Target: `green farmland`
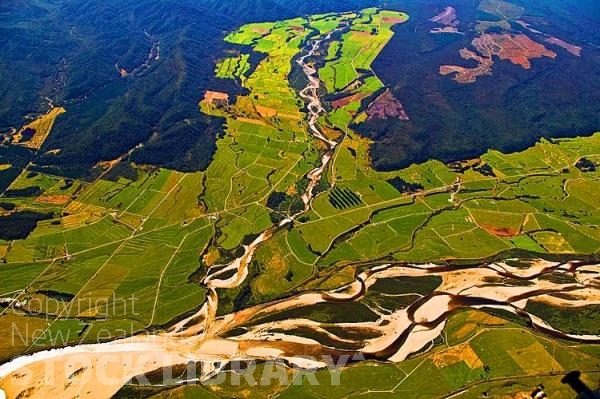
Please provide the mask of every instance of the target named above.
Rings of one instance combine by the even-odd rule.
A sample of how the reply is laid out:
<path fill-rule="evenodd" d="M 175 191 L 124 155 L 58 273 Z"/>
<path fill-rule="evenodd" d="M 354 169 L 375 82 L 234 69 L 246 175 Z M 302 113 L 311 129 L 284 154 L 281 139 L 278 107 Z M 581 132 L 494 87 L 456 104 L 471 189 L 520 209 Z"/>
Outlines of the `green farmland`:
<path fill-rule="evenodd" d="M 577 167 L 582 159 L 600 166 L 600 133 L 587 137 L 539 141 L 525 151 L 507 154 L 492 150 L 475 159 L 448 165 L 433 160 L 396 171 L 378 172 L 371 167 L 369 139 L 360 136 L 350 128 L 362 122 L 367 103 L 386 88 L 370 67 L 394 34 L 392 27 L 409 19 L 406 14 L 373 8 L 355 12 L 329 14 L 242 26 L 224 38 L 231 48 L 215 58 L 215 77 L 236 81 L 244 94 L 235 95 L 208 90 L 198 109 L 224 121 L 225 133 L 217 138 L 215 155 L 206 170 L 190 173 L 132 163 L 125 157 L 99 164 L 97 178 L 87 181 L 51 175 L 32 164 L 15 179 L 0 202 L 12 204 L 0 208 L 0 218 L 9 218 L 23 211 L 41 215 L 25 238 L 0 240 L 0 297 L 18 301 L 20 307 L 0 306 L 0 329 L 20 328 L 28 340 L 11 346 L 8 334 L 0 342 L 0 361 L 43 348 L 103 340 L 167 328 L 200 308 L 208 295 L 202 279 L 211 268 L 229 264 L 241 256 L 253 240 L 266 230 L 273 233 L 250 255 L 247 278 L 236 288 L 219 290 L 219 316 L 273 300 L 283 300 L 299 293 L 330 292 L 355 281 L 359 273 L 375 264 L 446 264 L 472 265 L 518 257 L 597 259 L 600 253 L 600 171 Z M 600 352 L 596 346 L 558 340 L 525 327 L 517 318 L 503 317 L 489 310 L 456 309 L 449 312 L 441 337 L 432 341 L 428 351 L 417 352 L 400 363 L 359 362 L 339 371 L 342 385 L 331 385 L 327 369 L 315 373 L 319 386 L 274 384 L 258 387 L 223 385 L 148 389 L 146 397 L 247 397 L 252 388 L 259 396 L 289 398 L 398 397 L 411 390 L 427 397 L 477 398 L 488 395 L 511 395 L 542 383 L 563 394 L 567 390 L 554 382 L 559 374 L 578 367 L 588 382 L 598 379 Z M 388 294 L 371 296 L 358 303 L 320 303 L 309 308 L 310 318 L 336 328 L 335 323 L 374 322 L 380 312 L 390 312 L 434 293 L 443 278 L 420 280 L 394 280 L 376 287 Z M 333 33 L 311 65 L 322 62 L 318 75 L 332 101 L 324 100 L 327 111 L 317 122 L 327 139 L 337 143 L 305 212 L 303 198 L 309 184 L 307 174 L 319 167 L 329 148 L 310 133 L 305 104 L 289 77 L 298 75 L 296 61 L 307 41 Z M 570 325 L 567 313 L 536 302 L 529 308 L 560 326 Z M 572 326 L 575 332 L 598 333 L 585 322 Z M 288 319 L 300 318 L 302 309 L 286 309 Z"/>

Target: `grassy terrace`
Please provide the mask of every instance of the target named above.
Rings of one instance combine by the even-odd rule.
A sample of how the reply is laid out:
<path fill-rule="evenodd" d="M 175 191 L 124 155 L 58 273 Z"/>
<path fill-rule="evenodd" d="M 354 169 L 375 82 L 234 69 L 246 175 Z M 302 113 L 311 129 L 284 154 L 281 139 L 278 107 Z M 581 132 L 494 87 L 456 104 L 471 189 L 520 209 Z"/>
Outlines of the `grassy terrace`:
<path fill-rule="evenodd" d="M 332 203 L 332 190 L 323 191 L 313 201 L 312 210 L 298 221 L 293 229 L 281 232 L 257 252 L 260 274 L 252 285 L 255 298 L 274 298 L 289 290 L 330 288 L 354 279 L 353 264 L 379 259 L 388 261 L 441 262 L 449 259 L 469 261 L 522 251 L 540 254 L 582 254 L 597 255 L 600 250 L 600 233 L 596 227 L 600 218 L 598 201 L 592 193 L 599 189 L 597 171 L 581 171 L 576 165 L 580 159 L 599 161 L 600 134 L 585 138 L 541 142 L 524 152 L 507 155 L 491 151 L 477 160 L 449 166 L 433 161 L 396 172 L 378 173 L 368 167 L 367 141 L 349 134 L 339 148 L 328 179 L 335 182 L 336 191 L 353 192 L 362 201 L 351 206 L 337 207 Z M 390 184 L 397 178 L 423 187 L 416 192 L 402 192 Z M 275 279 L 281 283 L 275 286 L 267 283 Z"/>
<path fill-rule="evenodd" d="M 328 51 L 328 61 L 324 67 L 320 69 L 319 76 L 326 86 L 329 92 L 335 92 L 344 89 L 361 75 L 361 70 L 371 70 L 372 63 L 394 34 L 391 29 L 393 25 L 403 22 L 408 19 L 407 15 L 402 13 L 375 9 L 367 9 L 360 12 L 358 16 L 350 21 L 349 28 L 340 39 L 332 42 Z M 383 87 L 383 83 L 379 82 L 379 87 Z"/>
<path fill-rule="evenodd" d="M 209 212 L 223 212 L 217 226 L 219 230 L 218 245 L 226 250 L 232 250 L 239 246 L 245 235 L 260 233 L 272 224 L 265 204 L 272 191 L 291 191 L 317 160 L 318 154 L 308 137 L 300 109 L 301 103 L 293 89 L 288 84 L 287 77 L 291 70 L 291 60 L 300 50 L 300 45 L 310 32 L 305 27 L 306 21 L 298 19 L 279 23 L 247 25 L 225 39 L 231 43 L 252 46 L 253 51 L 265 53 L 267 57 L 255 67 L 253 74 L 243 79 L 243 86 L 250 91 L 249 95 L 235 99 L 227 109 L 217 108 L 207 103 L 201 104 L 205 112 L 227 117 L 227 135 L 217 143 L 218 149 L 213 161 L 205 174 L 206 189 L 203 198 Z"/>
<path fill-rule="evenodd" d="M 340 149 L 334 168 L 337 187 L 350 189 L 360 197 L 363 203 L 347 209 L 338 209 L 331 205 L 327 193 L 320 194 L 314 201 L 313 210 L 297 229 L 306 247 L 319 255 L 321 264 L 331 265 L 339 262 L 360 261 L 385 257 L 403 261 L 439 261 L 445 259 L 471 259 L 486 258 L 510 249 L 519 249 L 542 253 L 567 253 L 594 254 L 600 247 L 600 233 L 595 227 L 599 219 L 597 199 L 591 194 L 600 188 L 597 172 L 583 172 L 574 165 L 582 158 L 598 160 L 599 133 L 590 138 L 562 140 L 555 143 L 544 141 L 521 153 L 506 155 L 491 150 L 472 166 L 462 163 L 463 172 L 457 164 L 452 167 L 433 161 L 392 173 L 376 173 L 364 167 L 366 154 L 360 140 L 349 139 Z M 423 187 L 418 193 L 401 193 L 386 182 L 396 177 Z"/>

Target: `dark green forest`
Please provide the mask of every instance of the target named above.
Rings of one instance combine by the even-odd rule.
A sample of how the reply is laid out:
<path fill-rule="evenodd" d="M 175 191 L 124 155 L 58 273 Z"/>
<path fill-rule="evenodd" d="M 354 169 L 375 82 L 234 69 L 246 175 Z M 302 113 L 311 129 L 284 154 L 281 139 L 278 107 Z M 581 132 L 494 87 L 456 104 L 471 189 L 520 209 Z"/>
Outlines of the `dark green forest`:
<path fill-rule="evenodd" d="M 32 168 L 72 177 L 93 176 L 96 162 L 114 159 L 131 151 L 130 161 L 189 171 L 204 169 L 211 160 L 217 136 L 222 133 L 222 120 L 201 114 L 197 105 L 207 88 L 235 94 L 242 91 L 234 81 L 214 78 L 215 61 L 230 47 L 222 40 L 227 33 L 248 22 L 270 21 L 323 12 L 352 10 L 375 5 L 405 11 L 411 16 L 408 22 L 395 27 L 396 35 L 375 62 L 374 71 L 405 106 L 411 120 L 373 120 L 356 127 L 360 133 L 375 140 L 370 153 L 375 167 L 386 171 L 433 158 L 448 162 L 477 156 L 491 148 L 507 151 L 521 150 L 542 137 L 586 135 L 600 129 L 600 32 L 598 25 L 600 6 L 592 0 L 544 2 L 540 0 L 514 1 L 526 7 L 526 17 L 540 24 L 533 26 L 583 47 L 583 57 L 574 57 L 555 47 L 558 59 L 535 59 L 531 71 L 505 62 L 496 62 L 492 76 L 484 76 L 474 85 L 462 85 L 438 74 L 439 65 L 464 63 L 457 50 L 469 46 L 473 35 L 431 35 L 429 19 L 452 2 L 416 0 L 407 2 L 368 0 L 335 1 L 249 0 L 236 1 L 208 0 L 165 1 L 157 0 L 128 1 L 10 0 L 0 3 L 0 103 L 0 134 L 23 125 L 26 117 L 47 111 L 47 97 L 68 110 L 58 118 L 54 130 L 40 151 L 14 150 L 0 144 L 0 161 L 13 164 L 13 168 L 0 172 L 0 188 L 4 188 L 30 160 L 36 165 Z M 469 0 L 455 3 L 462 30 L 472 30 L 476 21 L 491 18 L 477 9 L 478 0 Z M 157 42 L 161 58 L 150 60 L 148 68 L 140 68 Z M 121 78 L 117 66 L 137 73 Z M 60 153 L 47 153 L 52 149 L 60 149 Z"/>

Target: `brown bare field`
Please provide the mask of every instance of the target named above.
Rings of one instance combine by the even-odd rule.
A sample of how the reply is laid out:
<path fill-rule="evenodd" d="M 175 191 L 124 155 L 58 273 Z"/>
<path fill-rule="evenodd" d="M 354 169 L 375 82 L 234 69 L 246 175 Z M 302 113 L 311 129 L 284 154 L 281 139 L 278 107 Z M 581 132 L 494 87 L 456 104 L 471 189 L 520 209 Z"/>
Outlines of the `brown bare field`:
<path fill-rule="evenodd" d="M 392 93 L 389 89 L 382 94 L 372 103 L 369 106 L 366 111 L 369 117 L 368 119 L 382 119 L 395 118 L 406 121 L 410 120 L 401 102 Z"/>
<path fill-rule="evenodd" d="M 483 367 L 483 363 L 468 343 L 466 343 L 452 347 L 449 349 L 436 354 L 431 358 L 436 367 L 441 368 L 455 364 L 464 361 L 470 369 L 473 369 Z"/>
<path fill-rule="evenodd" d="M 63 205 L 69 201 L 71 197 L 67 195 L 48 195 L 44 196 L 41 196 L 36 199 L 36 202 L 40 203 L 49 204 Z"/>
<path fill-rule="evenodd" d="M 529 60 L 543 57 L 556 58 L 556 53 L 545 48 L 545 46 L 532 40 L 527 36 L 523 34 L 514 35 L 510 34 L 485 34 L 473 40 L 472 45 L 482 54 L 489 57 L 496 55 L 503 60 L 509 60 L 514 64 L 522 66 L 525 69 L 531 69 L 531 64 Z"/>
<path fill-rule="evenodd" d="M 384 18 L 383 16 L 383 21 L 385 24 L 389 24 L 393 25 L 402 23 L 406 21 L 406 18 L 396 17 L 385 16 Z"/>
<path fill-rule="evenodd" d="M 520 234 L 519 230 L 514 229 L 514 228 L 494 226 L 488 225 L 480 225 L 480 227 L 490 234 L 494 235 L 494 236 L 507 238 L 514 237 L 518 236 Z"/>
<path fill-rule="evenodd" d="M 552 36 L 550 37 L 545 39 L 546 42 L 552 44 L 562 47 L 570 53 L 578 57 L 581 57 L 582 48 L 579 46 L 573 45 L 562 40 L 558 38 Z"/>
<path fill-rule="evenodd" d="M 261 117 L 268 118 L 273 117 L 277 115 L 277 110 L 267 107 L 259 105 L 256 105 L 255 107 L 258 113 Z"/>
<path fill-rule="evenodd" d="M 453 65 L 441 65 L 438 72 L 442 75 L 456 74 L 453 79 L 460 83 L 474 83 L 477 79 L 478 76 L 489 75 L 492 73 L 491 68 L 493 62 L 491 58 L 485 58 L 478 55 L 474 52 L 463 47 L 460 52 L 461 57 L 466 60 L 474 60 L 478 62 L 478 67 L 471 68 Z"/>
<path fill-rule="evenodd" d="M 205 93 L 204 100 L 206 103 L 212 105 L 215 101 L 219 101 L 228 102 L 229 100 L 229 95 L 226 93 L 207 90 Z"/>
<path fill-rule="evenodd" d="M 243 117 L 237 117 L 236 119 L 239 121 L 252 124 L 263 126 L 267 126 L 267 123 L 262 120 L 258 119 L 247 118 Z"/>
<path fill-rule="evenodd" d="M 557 55 L 553 51 L 549 50 L 543 45 L 534 41 L 527 36 L 522 34 L 515 35 L 511 34 L 483 34 L 479 37 L 475 38 L 472 42 L 478 53 L 464 48 L 460 50 L 461 57 L 466 60 L 474 60 L 478 62 L 478 66 L 473 68 L 464 67 L 455 65 L 444 65 L 440 66 L 439 73 L 442 75 L 455 74 L 453 79 L 460 83 L 471 83 L 475 82 L 478 76 L 493 74 L 491 68 L 494 63 L 492 57 L 497 56 L 502 60 L 509 60 L 514 64 L 519 65 L 525 69 L 531 69 L 531 59 L 546 57 L 554 59 Z"/>
<path fill-rule="evenodd" d="M 350 104 L 354 102 L 358 102 L 367 97 L 369 95 L 365 93 L 357 93 L 352 95 L 345 97 L 332 101 L 331 105 L 335 109 L 343 107 Z"/>

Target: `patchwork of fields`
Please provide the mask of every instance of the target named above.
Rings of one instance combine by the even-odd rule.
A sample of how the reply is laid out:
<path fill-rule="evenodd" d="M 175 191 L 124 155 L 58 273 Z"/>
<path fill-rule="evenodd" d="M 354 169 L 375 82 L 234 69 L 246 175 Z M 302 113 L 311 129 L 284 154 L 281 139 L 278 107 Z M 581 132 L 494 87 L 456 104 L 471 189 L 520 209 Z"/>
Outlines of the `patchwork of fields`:
<path fill-rule="evenodd" d="M 0 331 L 19 331 L 22 339 L 16 343 L 9 333 L 0 338 L 0 361 L 48 347 L 115 338 L 169 326 L 191 314 L 204 304 L 207 291 L 203 277 L 211 270 L 239 258 L 258 235 L 286 220 L 251 256 L 249 275 L 238 287 L 217 290 L 219 315 L 304 292 L 335 290 L 355 282 L 359 273 L 373 264 L 477 264 L 517 257 L 597 261 L 600 250 L 600 170 L 600 133 L 587 138 L 542 141 L 521 153 L 505 154 L 491 150 L 478 159 L 449 164 L 431 161 L 394 172 L 374 172 L 368 155 L 371 142 L 348 128 L 365 120 L 365 108 L 386 89 L 371 69 L 371 64 L 393 35 L 392 27 L 407 20 L 406 14 L 370 8 L 364 11 L 245 25 L 225 38 L 232 48 L 215 66 L 216 77 L 236 80 L 246 93 L 231 99 L 227 93 L 210 92 L 199 105 L 203 112 L 226 120 L 226 134 L 219 138 L 213 161 L 204 172 L 184 173 L 122 161 L 98 165 L 104 172 L 94 181 L 75 180 L 38 172 L 31 164 L 0 197 L 0 222 L 7 226 L 22 215 L 39 215 L 24 228 L 23 237 L 3 236 L 0 245 L 0 298 L 12 304 L 0 307 Z M 423 396 L 436 397 L 456 392 L 458 398 L 520 392 L 540 382 L 555 387 L 556 376 L 572 368 L 598 373 L 600 350 L 594 345 L 570 344 L 529 330 L 519 318 L 495 310 L 460 310 L 453 312 L 441 334 L 426 349 L 397 364 L 364 362 L 341 371 L 342 386 L 330 386 L 325 370 L 315 374 L 321 385 L 252 387 L 256 394 L 289 397 L 393 396 L 405 391 L 417 391 Z M 339 329 L 338 323 L 376 322 L 381 311 L 406 307 L 435 291 L 441 280 L 387 280 L 357 303 L 325 303 L 283 313 L 289 319 L 306 317 Z M 291 82 L 296 61 L 308 39 L 333 33 L 320 53 L 312 60 L 329 98 L 327 115 L 318 120 L 321 130 L 338 145 L 305 213 L 302 198 L 308 186 L 306 175 L 319 166 L 328 149 L 311 135 L 306 118 L 306 107 Z M 183 387 L 168 391 L 169 397 L 246 397 L 251 387 Z M 532 314 L 551 314 L 554 323 L 564 323 L 565 314 L 538 306 Z M 597 326 L 582 326 L 591 334 L 598 334 Z M 439 384 L 422 384 L 434 378 Z"/>
<path fill-rule="evenodd" d="M 320 256 L 324 264 L 382 259 L 412 262 L 440 261 L 446 259 L 483 259 L 520 250 L 538 253 L 595 254 L 600 247 L 600 233 L 596 228 L 598 203 L 592 194 L 599 189 L 597 172 L 583 172 L 575 166 L 580 159 L 598 159 L 597 151 L 600 139 L 598 134 L 590 138 L 550 142 L 544 141 L 521 153 L 507 155 L 491 151 L 476 161 L 480 171 L 482 164 L 487 172 L 479 172 L 467 164 L 449 166 L 433 161 L 397 172 L 382 174 L 359 168 L 365 156 L 358 141 L 354 155 L 349 151 L 355 140 L 348 136 L 348 149 L 342 146 L 333 169 L 337 177 L 336 186 L 350 189 L 362 199 L 362 203 L 348 209 L 337 209 L 324 193 L 315 199 L 313 209 L 296 229 L 307 247 Z M 400 193 L 386 182 L 396 176 L 424 187 L 414 193 Z"/>
<path fill-rule="evenodd" d="M 1 244 L 3 264 L 0 268 L 0 297 L 10 297 L 22 303 L 18 310 L 3 307 L 0 311 L 0 324 L 4 332 L 17 328 L 24 339 L 3 343 L 1 357 L 6 358 L 29 349 L 38 349 L 54 340 L 56 345 L 96 339 L 101 332 L 108 338 L 167 323 L 178 315 L 193 310 L 204 300 L 204 289 L 188 279 L 198 268 L 199 256 L 214 234 L 214 225 L 196 199 L 203 187 L 200 174 L 184 174 L 162 169 L 137 169 L 138 179 L 134 181 L 123 178 L 116 180 L 100 179 L 92 183 L 68 180 L 53 176 L 24 172 L 10 188 L 38 187 L 43 191 L 37 198 L 10 198 L 17 208 L 51 213 L 56 217 L 39 223 L 26 240 L 5 241 Z M 9 333 L 4 339 L 15 340 Z"/>

